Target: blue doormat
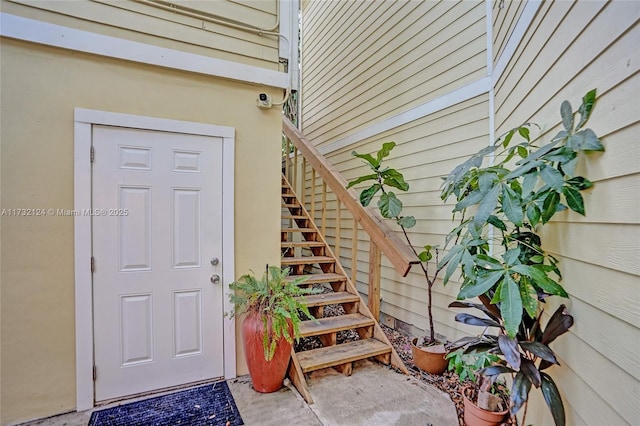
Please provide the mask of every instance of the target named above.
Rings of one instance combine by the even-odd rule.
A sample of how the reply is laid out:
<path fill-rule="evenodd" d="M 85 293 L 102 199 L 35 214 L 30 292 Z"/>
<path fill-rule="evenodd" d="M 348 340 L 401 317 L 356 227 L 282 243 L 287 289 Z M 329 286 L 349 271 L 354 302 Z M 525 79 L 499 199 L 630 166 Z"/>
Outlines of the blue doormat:
<path fill-rule="evenodd" d="M 190 425 L 197 426 L 203 425 L 212 426 L 235 426 L 244 424 L 231 393 L 226 382 L 222 381 L 208 385 L 186 390 L 106 409 L 93 412 L 88 426 L 162 426 L 177 425 L 186 426 Z"/>

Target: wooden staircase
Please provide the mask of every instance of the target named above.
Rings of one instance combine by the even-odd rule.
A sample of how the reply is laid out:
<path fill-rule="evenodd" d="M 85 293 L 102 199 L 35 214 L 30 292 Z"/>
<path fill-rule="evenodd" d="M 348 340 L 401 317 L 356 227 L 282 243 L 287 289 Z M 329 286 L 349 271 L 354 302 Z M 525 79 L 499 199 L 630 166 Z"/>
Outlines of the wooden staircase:
<path fill-rule="evenodd" d="M 287 179 L 283 175 L 282 182 L 282 192 L 283 226 L 281 234 L 282 266 L 291 268 L 290 281 L 304 275 L 307 279 L 301 285 L 323 285 L 327 292 L 306 297 L 311 313 L 315 316 L 316 320 L 303 321 L 300 326 L 301 337 L 318 337 L 323 347 L 299 352 L 294 349 L 288 374 L 292 382 L 308 403 L 313 403 L 306 381 L 305 374 L 321 369 L 333 367 L 346 375 L 350 375 L 355 361 L 372 358 L 386 364 L 391 364 L 408 375 L 406 367 L 395 351 L 386 336 L 357 291 L 304 207 L 298 199 Z M 338 343 L 338 333 L 354 329 L 357 340 Z M 334 309 L 334 316 L 325 316 L 324 308 L 329 305 L 340 305 L 343 309 Z"/>

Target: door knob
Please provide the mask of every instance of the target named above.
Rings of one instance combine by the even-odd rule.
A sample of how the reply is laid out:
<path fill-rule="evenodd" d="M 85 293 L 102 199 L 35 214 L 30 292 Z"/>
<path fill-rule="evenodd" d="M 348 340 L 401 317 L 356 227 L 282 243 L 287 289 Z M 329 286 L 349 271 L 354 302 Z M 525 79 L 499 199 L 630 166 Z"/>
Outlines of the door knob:
<path fill-rule="evenodd" d="M 217 266 L 219 263 L 219 259 L 216 257 L 210 259 L 210 262 L 212 266 Z"/>
<path fill-rule="evenodd" d="M 213 284 L 219 284 L 220 282 L 220 276 L 217 274 L 213 274 L 210 279 Z"/>

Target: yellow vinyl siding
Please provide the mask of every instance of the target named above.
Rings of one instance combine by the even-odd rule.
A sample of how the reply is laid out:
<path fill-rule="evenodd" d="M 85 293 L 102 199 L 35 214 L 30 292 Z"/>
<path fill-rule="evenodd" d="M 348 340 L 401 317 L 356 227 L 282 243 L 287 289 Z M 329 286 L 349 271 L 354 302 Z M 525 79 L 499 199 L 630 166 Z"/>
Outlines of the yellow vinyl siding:
<path fill-rule="evenodd" d="M 503 52 L 507 42 L 513 31 L 527 2 L 520 0 L 509 0 L 505 1 L 494 1 L 492 5 L 493 25 L 493 60 L 495 64 Z"/>
<path fill-rule="evenodd" d="M 486 145 L 489 130 L 488 113 L 488 96 L 484 95 L 459 104 L 366 140 L 358 144 L 329 154 L 327 158 L 348 181 L 367 172 L 367 167 L 359 160 L 351 156 L 351 150 L 369 153 L 377 150 L 383 142 L 394 140 L 397 144 L 387 165 L 403 171 L 410 186 L 410 192 L 397 194 L 406 206 L 403 214 L 415 215 L 418 221 L 415 227 L 409 230 L 412 241 L 419 246 L 426 244 L 440 244 L 452 226 L 451 217 L 452 205 L 444 205 L 439 197 L 441 178 L 464 158 Z M 426 284 L 419 268 L 413 268 L 408 277 L 401 277 L 383 256 L 381 280 L 382 312 L 423 329 L 427 328 L 426 305 Z M 461 335 L 460 327 L 453 321 L 455 313 L 446 308 L 458 292 L 454 281 L 445 288 L 439 280 L 434 289 L 434 313 L 437 331 L 451 338 Z M 358 290 L 367 295 L 369 240 L 361 229 L 358 234 Z M 342 265 L 351 272 L 352 220 L 342 213 L 341 247 Z M 327 207 L 327 237 L 330 242 L 334 242 L 335 230 L 335 202 L 330 202 Z M 316 193 L 316 200 L 320 199 L 319 187 Z M 318 202 L 316 208 L 318 218 L 320 206 Z M 429 269 L 436 268 L 433 263 Z M 309 208 L 309 196 L 306 202 Z"/>
<path fill-rule="evenodd" d="M 319 146 L 383 119 L 409 109 L 480 78 L 486 74 L 486 50 L 484 4 L 480 2 L 381 2 L 346 2 L 342 7 L 360 8 L 347 15 L 338 5 L 313 2 L 314 10 L 308 12 L 310 16 L 329 21 L 345 19 L 342 26 L 325 33 L 323 25 L 303 25 L 303 119 L 305 133 Z"/>
<path fill-rule="evenodd" d="M 182 15 L 131 0 L 111 1 L 101 0 L 49 1 L 14 0 L 2 0 L 2 8 L 4 12 L 107 35 L 216 58 L 272 69 L 278 69 L 278 36 L 263 35 Z M 240 22 L 268 27 L 276 23 L 275 0 L 263 2 L 272 5 L 273 12 L 267 13 L 245 5 L 227 0 L 222 0 L 214 2 L 221 15 Z M 200 4 L 206 9 L 212 9 L 208 2 L 188 2 L 196 6 Z"/>
<path fill-rule="evenodd" d="M 543 230 L 544 248 L 559 259 L 563 276 L 563 284 L 572 297 L 565 302 L 576 320 L 570 333 L 552 344 L 565 367 L 551 370 L 561 389 L 568 413 L 568 424 L 633 424 L 640 416 L 638 401 L 640 385 L 640 371 L 637 361 L 640 321 L 640 267 L 638 263 L 638 243 L 640 239 L 640 150 L 636 139 L 640 129 L 640 111 L 638 107 L 640 53 L 637 48 L 640 38 L 638 20 L 640 5 L 636 2 L 615 1 L 607 2 L 544 2 L 501 79 L 497 82 L 495 98 L 497 134 L 522 122 L 533 120 L 544 127 L 534 134 L 546 142 L 560 130 L 559 104 L 568 98 L 576 109 L 581 96 L 589 89 L 597 88 L 598 97 L 593 116 L 587 124 L 602 138 L 607 151 L 590 155 L 579 163 L 578 171 L 594 181 L 595 186 L 584 194 L 587 215 L 583 217 L 573 212 L 564 212 Z M 529 414 L 527 422 L 542 424 L 552 421 L 543 404 Z"/>
<path fill-rule="evenodd" d="M 607 152 L 593 154 L 579 162 L 577 171 L 595 182 L 595 186 L 584 192 L 587 216 L 562 211 L 543 231 L 544 248 L 559 259 L 569 299 L 555 299 L 546 305 L 545 318 L 561 303 L 566 303 L 576 322 L 570 332 L 552 344 L 563 365 L 549 370 L 561 389 L 567 413 L 567 424 L 633 424 L 640 416 L 640 368 L 636 360 L 640 345 L 640 267 L 638 262 L 640 234 L 640 109 L 636 100 L 640 91 L 639 2 L 615 1 L 541 2 L 513 53 L 505 48 L 520 32 L 529 1 L 493 1 L 489 11 L 492 15 L 492 60 L 511 58 L 500 76 L 495 76 L 493 112 L 488 94 L 478 96 L 378 134 L 331 151 L 331 143 L 433 99 L 486 76 L 486 6 L 484 2 L 410 2 L 419 4 L 364 2 L 307 2 L 304 12 L 303 41 L 303 129 L 312 142 L 328 151 L 327 158 L 348 180 L 367 173 L 367 166 L 351 156 L 351 151 L 374 153 L 384 141 L 395 140 L 398 144 L 387 164 L 402 171 L 411 187 L 409 194 L 397 194 L 404 204 L 404 214 L 417 216 L 417 226 L 410 231 L 415 244 L 443 244 L 446 233 L 451 229 L 451 205 L 444 205 L 439 197 L 441 177 L 489 141 L 491 113 L 496 136 L 524 122 L 534 121 L 543 127 L 531 133 L 545 143 L 560 130 L 560 102 L 568 98 L 577 109 L 581 96 L 594 87 L 598 92 L 597 104 L 588 125 L 603 139 Z M 425 283 L 417 267 L 406 278 L 400 277 L 383 257 L 380 307 L 385 314 L 422 329 L 427 328 Z M 445 288 L 440 281 L 434 287 L 435 330 L 452 338 L 478 331 L 455 323 L 447 306 L 455 297 L 459 287 L 455 280 Z M 369 241 L 363 230 L 358 232 L 358 289 L 366 295 Z M 552 420 L 543 400 L 533 391 L 526 424 L 552 424 Z M 342 263 L 350 268 L 351 230 L 341 231 Z M 328 233 L 330 241 L 335 233 L 335 203 L 329 205 Z M 342 214 L 342 225 L 351 226 L 351 218 Z"/>

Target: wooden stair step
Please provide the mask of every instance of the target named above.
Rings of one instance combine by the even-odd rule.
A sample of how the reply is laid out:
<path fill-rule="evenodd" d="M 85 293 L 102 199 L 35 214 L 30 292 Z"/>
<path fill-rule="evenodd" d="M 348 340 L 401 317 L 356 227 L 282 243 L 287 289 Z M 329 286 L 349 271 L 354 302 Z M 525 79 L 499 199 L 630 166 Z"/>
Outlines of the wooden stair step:
<path fill-rule="evenodd" d="M 321 318 L 314 320 L 310 320 L 301 322 L 299 328 L 301 337 L 318 336 L 341 331 L 358 328 L 369 327 L 374 325 L 374 320 L 361 314 L 347 314 L 345 315 Z"/>
<path fill-rule="evenodd" d="M 303 233 L 318 232 L 313 228 L 282 228 L 281 232 L 285 232 L 289 233 L 294 232 L 305 232 Z"/>
<path fill-rule="evenodd" d="M 296 355 L 299 361 L 301 368 L 304 373 L 335 366 L 376 356 L 387 354 L 391 352 L 391 348 L 385 344 L 375 339 L 363 339 L 352 342 L 345 343 L 333 346 L 325 347 L 302 352 L 297 352 Z"/>
<path fill-rule="evenodd" d="M 304 248 L 319 247 L 324 247 L 325 243 L 321 241 L 301 241 L 297 242 L 285 241 L 286 242 L 281 242 L 281 248 L 291 248 L 300 247 Z"/>
<path fill-rule="evenodd" d="M 305 256 L 301 257 L 283 257 L 281 260 L 281 266 L 298 265 L 307 265 L 318 264 L 335 263 L 335 258 L 328 256 Z"/>
<path fill-rule="evenodd" d="M 295 194 L 289 193 L 282 193 L 282 197 L 285 198 L 296 198 Z"/>
<path fill-rule="evenodd" d="M 285 208 L 301 208 L 301 206 L 299 204 L 295 203 L 282 203 L 282 207 Z"/>
<path fill-rule="evenodd" d="M 321 273 L 317 274 L 291 275 L 290 275 L 284 279 L 291 281 L 301 277 L 308 277 L 304 283 L 307 284 L 316 284 L 336 282 L 341 282 L 346 281 L 346 277 L 342 275 L 334 273 Z"/>
<path fill-rule="evenodd" d="M 316 294 L 304 296 L 304 301 L 305 299 L 307 307 L 323 306 L 336 304 L 349 303 L 360 302 L 360 296 L 356 295 L 346 292 L 332 292 L 330 293 L 326 293 Z"/>
<path fill-rule="evenodd" d="M 308 217 L 304 215 L 282 215 L 281 218 L 284 219 L 308 219 Z"/>

